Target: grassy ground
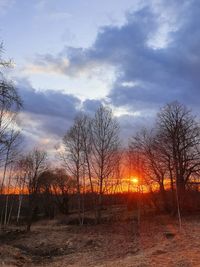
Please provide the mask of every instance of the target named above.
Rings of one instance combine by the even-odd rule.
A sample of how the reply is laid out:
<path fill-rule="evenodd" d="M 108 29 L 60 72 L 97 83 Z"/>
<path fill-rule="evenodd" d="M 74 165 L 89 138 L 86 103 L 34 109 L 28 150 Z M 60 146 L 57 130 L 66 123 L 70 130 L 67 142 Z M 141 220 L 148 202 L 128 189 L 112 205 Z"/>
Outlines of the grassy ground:
<path fill-rule="evenodd" d="M 177 220 L 166 215 L 142 217 L 139 236 L 135 234 L 135 225 L 130 215 L 124 210 L 116 221 L 108 221 L 101 225 L 85 225 L 82 227 L 75 225 L 68 225 L 64 224 L 64 220 L 59 219 L 51 221 L 41 221 L 33 225 L 32 231 L 29 233 L 15 231 L 11 231 L 6 234 L 1 236 L 0 257 L 0 266 L 63 266 L 88 266 L 129 267 L 136 266 L 140 267 L 153 266 L 180 266 L 184 267 L 195 266 L 200 266 L 200 217 L 196 216 L 185 218 L 183 222 L 183 228 L 180 233 L 177 223 Z"/>

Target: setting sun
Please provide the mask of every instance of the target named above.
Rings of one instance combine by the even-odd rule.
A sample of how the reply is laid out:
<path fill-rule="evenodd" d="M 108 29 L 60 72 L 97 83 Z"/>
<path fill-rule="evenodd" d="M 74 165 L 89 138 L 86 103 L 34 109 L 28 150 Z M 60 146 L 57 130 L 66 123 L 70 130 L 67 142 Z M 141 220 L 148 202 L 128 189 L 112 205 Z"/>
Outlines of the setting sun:
<path fill-rule="evenodd" d="M 133 184 L 138 184 L 139 180 L 138 177 L 131 177 L 130 179 Z"/>

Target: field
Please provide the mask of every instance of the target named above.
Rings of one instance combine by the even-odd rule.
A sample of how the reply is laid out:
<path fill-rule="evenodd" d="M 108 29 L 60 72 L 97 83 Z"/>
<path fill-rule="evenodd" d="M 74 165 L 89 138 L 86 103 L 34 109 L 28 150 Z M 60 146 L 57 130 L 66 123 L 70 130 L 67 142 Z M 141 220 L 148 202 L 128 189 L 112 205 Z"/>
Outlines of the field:
<path fill-rule="evenodd" d="M 67 266 L 89 266 L 128 267 L 135 266 L 139 267 L 156 266 L 177 266 L 181 267 L 200 266 L 200 216 L 188 216 L 183 219 L 183 226 L 180 232 L 176 219 L 166 215 L 142 215 L 140 224 L 139 235 L 135 234 L 136 227 L 131 213 L 121 209 L 115 211 L 115 216 L 109 217 L 109 215 L 102 225 L 85 225 L 81 227 L 77 225 L 69 225 L 64 217 L 49 221 L 40 221 L 34 224 L 30 233 L 26 233 L 23 228 L 19 229 L 12 228 L 1 235 L 0 244 L 0 266 L 50 266 L 54 267 Z"/>

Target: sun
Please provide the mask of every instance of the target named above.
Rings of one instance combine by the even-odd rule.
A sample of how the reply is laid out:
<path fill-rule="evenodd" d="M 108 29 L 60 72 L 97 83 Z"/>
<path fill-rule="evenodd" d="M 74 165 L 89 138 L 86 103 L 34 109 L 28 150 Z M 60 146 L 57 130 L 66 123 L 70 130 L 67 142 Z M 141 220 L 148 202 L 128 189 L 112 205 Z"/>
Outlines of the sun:
<path fill-rule="evenodd" d="M 131 176 L 130 181 L 134 184 L 138 184 L 139 180 L 138 177 L 134 177 L 136 176 L 132 177 Z"/>

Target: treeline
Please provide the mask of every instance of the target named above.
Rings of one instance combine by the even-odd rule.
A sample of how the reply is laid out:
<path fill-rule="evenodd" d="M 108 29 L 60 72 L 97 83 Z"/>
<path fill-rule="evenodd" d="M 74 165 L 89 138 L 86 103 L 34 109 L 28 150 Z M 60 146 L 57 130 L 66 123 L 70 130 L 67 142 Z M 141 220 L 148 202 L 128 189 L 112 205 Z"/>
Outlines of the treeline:
<path fill-rule="evenodd" d="M 30 230 L 34 217 L 41 205 L 48 216 L 52 218 L 54 205 L 60 213 L 67 215 L 72 211 L 76 213 L 80 225 L 84 223 L 85 214 L 89 208 L 93 215 L 96 223 L 100 223 L 102 219 L 102 213 L 106 199 L 110 198 L 110 206 L 114 203 L 125 203 L 124 198 L 118 193 L 127 192 L 135 192 L 136 201 L 144 202 L 158 211 L 165 211 L 179 216 L 179 221 L 181 224 L 181 212 L 188 208 L 188 203 L 194 203 L 194 197 L 199 200 L 200 146 L 200 126 L 190 110 L 180 103 L 176 102 L 165 105 L 157 115 L 155 124 L 152 129 L 143 129 L 134 136 L 130 138 L 128 148 L 123 147 L 119 138 L 120 127 L 110 108 L 100 105 L 93 116 L 82 113 L 77 115 L 72 125 L 63 138 L 62 146 L 59 153 L 60 164 L 59 168 L 52 168 L 46 152 L 39 149 L 34 149 L 27 153 L 23 152 L 22 147 L 23 142 L 17 121 L 17 115 L 23 105 L 21 99 L 13 85 L 3 75 L 3 68 L 9 67 L 10 63 L 0 58 L 0 65 L 2 69 L 0 73 L 0 165 L 1 169 L 0 190 L 1 226 L 5 227 L 14 220 L 18 224 L 25 215 L 27 230 Z M 130 201 L 130 194 L 126 194 L 126 204 L 134 203 Z M 24 215 L 24 205 L 27 209 Z M 197 204 L 196 209 L 200 208 Z"/>
<path fill-rule="evenodd" d="M 141 168 L 143 183 L 145 183 L 151 193 L 154 191 L 156 185 L 161 195 L 165 211 L 175 213 L 178 211 L 179 219 L 180 219 L 180 211 L 188 208 L 191 202 L 190 193 L 199 191 L 200 182 L 199 178 L 200 170 L 200 126 L 190 110 L 183 105 L 177 102 L 173 102 L 164 106 L 157 115 L 156 122 L 152 130 L 148 130 L 144 129 L 135 135 L 131 140 L 129 147 L 130 152 L 133 157 L 131 160 L 136 162 L 136 168 Z M 192 202 L 193 206 L 196 203 Z"/>

